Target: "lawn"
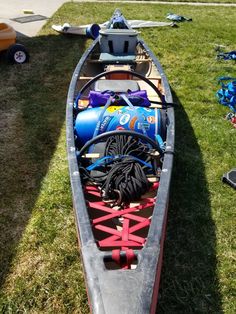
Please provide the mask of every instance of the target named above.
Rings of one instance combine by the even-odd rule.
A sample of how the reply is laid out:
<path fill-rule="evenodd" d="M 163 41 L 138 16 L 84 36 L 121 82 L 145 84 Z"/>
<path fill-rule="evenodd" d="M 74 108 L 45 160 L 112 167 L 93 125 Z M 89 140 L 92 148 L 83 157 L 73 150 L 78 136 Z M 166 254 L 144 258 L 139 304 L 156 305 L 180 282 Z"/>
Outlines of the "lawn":
<path fill-rule="evenodd" d="M 135 2 L 139 1 L 154 2 L 183 2 L 200 3 L 225 3 L 236 4 L 236 0 L 130 0 L 133 1 L 137 1 Z M 123 1 L 127 1 L 125 0 L 120 0 Z"/>
<path fill-rule="evenodd" d="M 1 160 L 0 175 L 1 180 L 0 221 L 0 313 L 88 313 L 88 306 L 76 235 L 66 155 L 65 132 L 65 106 L 68 87 L 73 70 L 81 55 L 91 41 L 83 38 L 60 36 L 51 29 L 51 25 L 67 22 L 73 24 L 98 23 L 106 21 L 118 6 L 128 19 L 147 19 L 165 21 L 166 14 L 172 11 L 193 18 L 193 22 L 180 23 L 178 28 L 157 28 L 141 30 L 141 35 L 160 60 L 168 77 L 175 99 L 179 105 L 176 111 L 176 151 L 170 201 L 167 232 L 158 313 L 236 313 L 235 250 L 235 190 L 221 182 L 222 174 L 234 167 L 236 159 L 236 130 L 224 117 L 229 110 L 218 104 L 214 94 L 218 90 L 217 79 L 221 75 L 236 76 L 236 62 L 216 60 L 215 44 L 225 45 L 226 52 L 235 49 L 236 11 L 228 8 L 160 5 L 154 4 L 128 4 L 70 3 L 63 6 L 48 22 L 37 37 L 21 39 L 31 52 L 30 64 L 9 66 L 1 56 L 0 63 L 1 82 L 0 89 L 1 100 L 0 111 L 0 156 Z"/>

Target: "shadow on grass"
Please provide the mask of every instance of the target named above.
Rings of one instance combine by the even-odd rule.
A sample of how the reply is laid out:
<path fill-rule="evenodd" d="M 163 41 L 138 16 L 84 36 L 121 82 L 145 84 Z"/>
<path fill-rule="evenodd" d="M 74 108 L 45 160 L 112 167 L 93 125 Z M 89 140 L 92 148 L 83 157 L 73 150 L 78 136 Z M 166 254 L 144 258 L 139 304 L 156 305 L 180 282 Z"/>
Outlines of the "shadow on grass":
<path fill-rule="evenodd" d="M 211 216 L 211 207 L 207 183 L 205 176 L 204 164 L 202 159 L 202 155 L 193 130 L 187 115 L 177 96 L 173 93 L 175 99 L 179 105 L 176 111 L 176 144 L 174 166 L 167 229 L 167 233 L 164 251 L 163 271 L 161 281 L 159 301 L 157 313 L 222 313 L 221 298 L 216 270 L 216 243 L 215 226 Z"/>
<path fill-rule="evenodd" d="M 0 222 L 0 287 L 5 282 L 18 246 L 31 215 L 41 189 L 42 182 L 47 173 L 51 159 L 54 153 L 65 119 L 65 107 L 68 87 L 75 66 L 85 47 L 85 40 L 77 37 L 68 37 L 50 35 L 21 39 L 22 43 L 28 47 L 31 57 L 29 64 L 19 65 L 7 65 L 2 56 L 0 68 L 2 83 L 0 89 L 0 95 L 4 95 L 1 102 L 0 115 L 0 125 L 2 130 L 0 136 L 0 156 L 1 160 L 0 175 L 1 179 Z"/>

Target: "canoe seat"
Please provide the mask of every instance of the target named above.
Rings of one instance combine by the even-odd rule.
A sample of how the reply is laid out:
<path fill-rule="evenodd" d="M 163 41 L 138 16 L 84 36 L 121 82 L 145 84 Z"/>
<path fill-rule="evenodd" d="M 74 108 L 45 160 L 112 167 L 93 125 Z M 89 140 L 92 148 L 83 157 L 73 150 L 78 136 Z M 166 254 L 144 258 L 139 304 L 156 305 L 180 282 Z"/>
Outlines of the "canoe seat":
<path fill-rule="evenodd" d="M 135 61 L 136 55 L 137 35 L 139 34 L 135 30 L 125 29 L 106 29 L 104 30 L 100 30 L 99 42 L 100 46 L 100 50 L 101 52 L 99 60 L 105 63 L 132 63 Z"/>
<path fill-rule="evenodd" d="M 127 92 L 129 90 L 133 92 L 141 90 L 140 89 L 139 85 L 136 81 L 130 80 L 99 80 L 95 82 L 95 91 L 102 92 L 107 91 L 111 91 L 119 93 L 123 92 Z"/>

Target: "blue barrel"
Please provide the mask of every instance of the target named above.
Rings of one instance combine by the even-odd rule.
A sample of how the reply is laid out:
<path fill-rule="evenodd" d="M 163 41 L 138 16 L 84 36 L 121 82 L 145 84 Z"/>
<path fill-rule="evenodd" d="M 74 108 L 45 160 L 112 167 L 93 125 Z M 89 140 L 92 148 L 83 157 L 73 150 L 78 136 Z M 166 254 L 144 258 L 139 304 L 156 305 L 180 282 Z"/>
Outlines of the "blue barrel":
<path fill-rule="evenodd" d="M 75 132 L 78 141 L 80 145 L 84 145 L 87 141 L 93 138 L 96 127 L 98 127 L 97 135 L 108 131 L 117 130 L 132 130 L 141 133 L 143 133 L 148 136 L 155 140 L 155 135 L 159 134 L 162 136 L 161 132 L 162 128 L 162 122 L 161 113 L 160 109 L 155 108 L 134 107 L 134 109 L 127 106 L 110 106 L 105 112 L 100 122 L 99 121 L 99 117 L 104 109 L 101 107 L 91 108 L 81 112 L 78 114 L 75 123 Z"/>

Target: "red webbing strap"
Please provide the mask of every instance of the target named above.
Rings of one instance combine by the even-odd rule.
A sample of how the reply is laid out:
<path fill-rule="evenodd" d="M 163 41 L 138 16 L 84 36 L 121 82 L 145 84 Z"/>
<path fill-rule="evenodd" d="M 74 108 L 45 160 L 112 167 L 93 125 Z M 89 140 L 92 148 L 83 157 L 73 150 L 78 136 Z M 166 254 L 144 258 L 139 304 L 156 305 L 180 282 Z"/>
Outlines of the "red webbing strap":
<path fill-rule="evenodd" d="M 97 203 L 88 202 L 90 208 L 98 209 L 107 213 L 111 213 L 109 215 L 105 215 L 101 217 L 94 219 L 93 220 L 93 225 L 94 225 L 103 221 L 117 217 L 124 217 L 128 218 L 128 217 L 125 216 L 131 213 L 136 212 L 138 211 L 136 210 L 144 210 L 149 207 L 153 206 L 154 202 L 152 198 L 152 203 L 149 198 L 148 201 L 148 203 L 141 205 L 140 205 L 133 207 L 129 207 L 122 210 L 115 210 L 109 207 L 104 206 L 104 202 L 102 206 L 101 203 L 103 202 L 95 202 Z M 144 217 L 135 215 L 129 216 L 133 218 L 129 218 L 130 219 L 133 219 L 141 222 L 147 220 Z"/>
<path fill-rule="evenodd" d="M 103 231 L 112 235 L 118 236 L 118 239 L 122 239 L 123 244 L 124 243 L 128 241 L 128 240 L 133 241 L 143 244 L 145 242 L 143 237 L 137 236 L 130 233 L 127 233 L 127 235 L 123 234 L 125 233 L 118 230 L 105 226 L 101 225 L 97 225 L 96 224 L 95 229 L 102 231 Z M 103 240 L 99 241 L 100 245 L 104 240 L 108 240 L 105 242 L 110 242 L 110 237 Z M 114 237 L 111 241 L 115 241 Z M 127 239 L 127 240 L 123 240 L 123 239 Z M 130 229 L 132 230 L 131 227 Z"/>
<path fill-rule="evenodd" d="M 112 257 L 113 261 L 115 261 L 119 266 L 121 262 L 120 261 L 120 249 L 115 249 L 117 250 L 112 250 Z"/>
<path fill-rule="evenodd" d="M 147 218 L 145 211 L 149 212 L 150 209 L 154 207 L 156 200 L 155 198 L 149 197 L 143 198 L 141 202 L 135 206 L 128 205 L 122 209 L 118 209 L 112 208 L 100 199 L 100 192 L 96 186 L 85 186 L 85 192 L 91 195 L 96 200 L 91 200 L 87 202 L 88 208 L 95 210 L 97 214 L 96 218 L 92 219 L 92 226 L 93 228 L 102 232 L 102 239 L 98 240 L 97 243 L 99 248 L 110 249 L 112 252 L 112 260 L 123 269 L 130 269 L 131 265 L 136 258 L 133 249 L 141 249 L 145 245 L 146 239 L 145 235 L 141 236 L 142 232 L 140 233 L 141 230 L 150 226 L 151 222 L 151 212 Z M 153 186 L 155 191 L 158 187 L 158 183 Z M 121 224 L 116 224 L 117 218 Z M 121 256 L 121 251 L 122 253 L 122 259 Z"/>
<path fill-rule="evenodd" d="M 126 261 L 121 262 L 121 258 L 120 253 L 121 255 L 121 250 L 117 249 L 116 250 L 112 250 L 112 257 L 113 261 L 117 263 L 122 269 L 130 269 L 131 267 L 132 262 L 134 261 L 135 257 L 134 251 L 132 249 L 128 249 L 125 251 L 126 257 Z"/>
<path fill-rule="evenodd" d="M 129 219 L 124 219 L 123 223 L 122 234 L 122 240 L 124 241 L 128 241 L 129 237 Z"/>
<path fill-rule="evenodd" d="M 135 257 L 134 251 L 131 249 L 127 249 L 126 253 L 127 263 L 127 268 L 130 268 L 133 261 L 134 261 Z"/>

